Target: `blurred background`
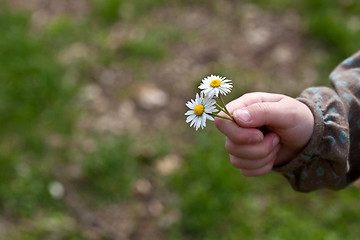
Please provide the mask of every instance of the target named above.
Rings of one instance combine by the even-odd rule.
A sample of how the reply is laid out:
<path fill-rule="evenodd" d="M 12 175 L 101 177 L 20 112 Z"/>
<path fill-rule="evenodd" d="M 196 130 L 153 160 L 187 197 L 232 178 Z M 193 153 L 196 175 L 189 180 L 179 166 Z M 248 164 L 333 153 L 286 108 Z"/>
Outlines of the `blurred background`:
<path fill-rule="evenodd" d="M 270 1 L 258 0 L 31 0 L 0 0 L 0 239 L 23 240 L 80 240 L 119 239 L 123 240 L 202 239 L 295 239 L 358 239 L 360 218 L 359 189 L 356 183 L 339 192 L 324 190 L 306 194 L 295 192 L 281 175 L 273 173 L 257 178 L 244 178 L 230 163 L 224 147 L 224 138 L 210 122 L 205 130 L 196 132 L 185 123 L 185 102 L 194 97 L 201 79 L 211 74 L 218 74 L 233 80 L 234 90 L 224 99 L 228 102 L 247 92 L 258 91 L 282 93 L 295 97 L 305 88 L 315 85 L 329 85 L 328 76 L 335 66 L 359 49 L 360 29 L 360 2 L 355 0 L 304 0 L 300 1 L 282 0 Z"/>

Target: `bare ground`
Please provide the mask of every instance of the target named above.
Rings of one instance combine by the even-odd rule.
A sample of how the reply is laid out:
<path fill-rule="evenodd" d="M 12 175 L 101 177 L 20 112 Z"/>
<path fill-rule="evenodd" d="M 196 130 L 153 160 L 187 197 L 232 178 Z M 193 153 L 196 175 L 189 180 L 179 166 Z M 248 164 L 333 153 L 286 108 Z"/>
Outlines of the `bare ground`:
<path fill-rule="evenodd" d="M 126 202 L 94 209 L 82 205 L 78 207 L 78 196 L 67 195 L 66 201 L 77 225 L 82 227 L 88 239 L 165 239 L 165 230 L 182 216 L 177 210 L 168 206 L 168 202 L 174 197 L 165 188 L 159 178 L 177 169 L 182 163 L 181 146 L 181 139 L 192 140 L 183 120 L 184 103 L 194 96 L 194 82 L 212 73 L 220 63 L 238 78 L 233 80 L 241 85 L 241 74 L 245 72 L 248 79 L 246 89 L 252 91 L 267 91 L 293 94 L 314 83 L 316 75 L 312 66 L 320 54 L 309 54 L 307 43 L 303 35 L 300 16 L 294 11 L 275 13 L 265 11 L 251 4 L 237 4 L 230 1 L 211 1 L 209 5 L 193 4 L 179 6 L 172 4 L 159 7 L 133 21 L 126 19 L 114 24 L 109 31 L 107 48 L 116 50 L 125 40 L 138 37 L 149 29 L 166 24 L 183 35 L 180 40 L 169 44 L 169 55 L 166 60 L 154 63 L 145 60 L 140 67 L 141 74 L 125 65 L 120 57 L 105 68 L 98 65 L 92 66 L 89 79 L 85 80 L 82 98 L 87 107 L 87 111 L 79 121 L 79 132 L 77 138 L 80 146 L 91 151 L 93 144 L 88 132 L 104 135 L 129 131 L 137 138 L 136 147 L 140 153 L 151 154 L 151 141 L 158 132 L 166 130 L 172 140 L 172 153 L 164 158 L 156 160 L 154 166 L 135 182 L 133 192 L 133 197 Z M 64 14 L 69 14 L 78 19 L 84 18 L 90 14 L 91 9 L 86 0 L 71 1 L 41 0 L 15 0 L 11 3 L 17 8 L 28 9 L 32 14 L 32 25 L 36 31 L 50 20 Z M 96 50 L 84 43 L 75 43 L 59 51 L 59 59 L 66 65 L 70 65 L 75 61 L 88 59 L 97 54 Z M 66 189 L 72 193 L 77 191 Z M 240 90 L 239 95 L 245 93 Z"/>

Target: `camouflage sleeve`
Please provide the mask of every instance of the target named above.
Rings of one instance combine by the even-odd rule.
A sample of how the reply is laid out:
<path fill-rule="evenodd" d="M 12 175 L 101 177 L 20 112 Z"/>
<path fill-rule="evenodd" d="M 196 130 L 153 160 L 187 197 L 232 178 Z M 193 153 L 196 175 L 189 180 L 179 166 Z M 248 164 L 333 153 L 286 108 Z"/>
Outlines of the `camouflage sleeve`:
<path fill-rule="evenodd" d="M 330 80 L 333 88 L 321 87 L 311 87 L 302 92 L 298 100 L 307 105 L 311 110 L 314 116 L 315 122 L 315 128 L 311 139 L 307 145 L 301 153 L 287 164 L 280 166 L 274 167 L 274 170 L 283 174 L 295 190 L 303 192 L 308 192 L 323 188 L 328 188 L 337 190 L 345 187 L 360 176 L 360 52 L 359 52 L 344 61 L 330 74 Z"/>

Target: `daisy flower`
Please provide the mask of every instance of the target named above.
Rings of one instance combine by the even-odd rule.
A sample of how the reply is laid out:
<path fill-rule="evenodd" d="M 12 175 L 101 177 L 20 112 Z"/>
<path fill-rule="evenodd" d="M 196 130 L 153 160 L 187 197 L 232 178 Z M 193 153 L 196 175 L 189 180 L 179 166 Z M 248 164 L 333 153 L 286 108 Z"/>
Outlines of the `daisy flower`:
<path fill-rule="evenodd" d="M 196 99 L 194 100 L 192 99 L 186 103 L 186 106 L 191 109 L 189 110 L 184 114 L 188 116 L 185 123 L 187 123 L 191 122 L 190 127 L 194 127 L 197 131 L 201 126 L 202 130 L 206 125 L 206 120 L 208 119 L 214 121 L 214 118 L 212 117 L 213 113 L 218 111 L 215 106 L 214 106 L 216 102 L 214 99 L 206 97 L 200 97 L 203 95 L 196 94 Z"/>
<path fill-rule="evenodd" d="M 226 95 L 227 94 L 231 91 L 232 85 L 231 80 L 226 79 L 225 77 L 221 77 L 216 75 L 210 75 L 202 80 L 202 82 L 198 88 L 202 90 L 200 94 L 204 94 L 210 98 L 217 97 L 218 97 L 219 93 L 222 95 Z"/>

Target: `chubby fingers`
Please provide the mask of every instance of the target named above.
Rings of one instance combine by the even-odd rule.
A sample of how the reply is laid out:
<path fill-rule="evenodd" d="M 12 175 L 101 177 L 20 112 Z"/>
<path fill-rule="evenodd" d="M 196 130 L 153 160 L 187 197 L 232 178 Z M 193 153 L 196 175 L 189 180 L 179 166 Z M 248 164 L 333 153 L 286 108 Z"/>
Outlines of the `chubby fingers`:
<path fill-rule="evenodd" d="M 226 148 L 230 155 L 230 159 L 231 163 L 234 167 L 239 168 L 241 173 L 245 176 L 257 176 L 265 174 L 271 171 L 272 168 L 277 156 L 277 152 L 280 150 L 279 138 L 276 134 L 270 133 L 265 136 L 264 141 L 256 144 L 238 145 L 232 143 L 232 141 L 227 139 Z"/>
<path fill-rule="evenodd" d="M 245 128 L 241 127 L 232 121 L 220 118 L 215 118 L 215 125 L 232 143 L 237 144 L 250 144 L 257 143 L 263 141 L 264 137 L 263 133 L 258 129 L 254 128 Z"/>
<path fill-rule="evenodd" d="M 236 156 L 241 158 L 254 159 L 254 160 L 263 158 L 269 155 L 279 143 L 279 138 L 276 134 L 272 133 L 268 133 L 270 134 L 265 135 L 263 141 L 257 143 L 251 144 L 238 144 L 233 142 L 230 138 L 226 138 L 226 140 L 225 147 L 229 154 Z"/>
<path fill-rule="evenodd" d="M 263 158 L 254 160 L 252 159 L 239 158 L 239 157 L 232 155 L 230 155 L 230 161 L 232 165 L 236 168 L 243 169 L 252 170 L 261 168 L 274 160 L 275 160 L 277 151 L 278 151 L 278 148 L 275 148 L 269 155 Z"/>
<path fill-rule="evenodd" d="M 252 105 L 256 103 L 273 102 L 277 102 L 285 98 L 285 96 L 280 94 L 267 93 L 263 92 L 254 92 L 252 93 L 247 93 L 227 104 L 227 109 L 231 112 L 229 113 L 233 113 L 234 110 L 244 108 L 248 106 Z"/>
<path fill-rule="evenodd" d="M 249 177 L 253 177 L 260 176 L 264 175 L 268 173 L 272 170 L 273 166 L 274 159 L 272 161 L 263 166 L 263 167 L 255 169 L 239 169 L 241 174 L 244 176 Z"/>

